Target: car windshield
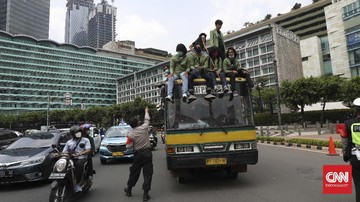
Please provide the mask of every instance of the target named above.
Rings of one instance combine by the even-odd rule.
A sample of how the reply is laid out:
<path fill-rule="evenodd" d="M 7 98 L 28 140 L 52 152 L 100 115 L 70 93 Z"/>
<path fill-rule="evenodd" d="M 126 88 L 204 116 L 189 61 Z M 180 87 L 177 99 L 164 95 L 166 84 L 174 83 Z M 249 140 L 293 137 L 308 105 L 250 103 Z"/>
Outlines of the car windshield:
<path fill-rule="evenodd" d="M 27 148 L 35 148 L 46 147 L 50 147 L 53 145 L 52 144 L 56 143 L 56 137 L 54 134 L 48 133 L 35 133 L 30 135 L 29 135 L 22 138 L 16 141 L 7 147 L 6 150 L 16 149 Z"/>
<path fill-rule="evenodd" d="M 113 127 L 109 129 L 106 133 L 106 137 L 126 137 L 131 128 L 132 127 Z"/>

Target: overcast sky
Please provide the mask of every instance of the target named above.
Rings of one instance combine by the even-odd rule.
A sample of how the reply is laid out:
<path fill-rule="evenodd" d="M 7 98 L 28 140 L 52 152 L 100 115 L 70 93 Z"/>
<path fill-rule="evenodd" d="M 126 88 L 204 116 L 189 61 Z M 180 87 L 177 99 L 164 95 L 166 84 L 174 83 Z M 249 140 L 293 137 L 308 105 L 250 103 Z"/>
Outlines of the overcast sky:
<path fill-rule="evenodd" d="M 303 7 L 312 3 L 312 0 L 114 0 L 113 4 L 117 9 L 117 22 L 116 24 L 117 40 L 130 40 L 135 41 L 136 48 L 148 48 L 150 47 L 167 51 L 174 54 L 177 43 L 184 43 L 186 47 L 198 37 L 199 33 L 204 32 L 208 35 L 211 30 L 215 27 L 214 23 L 216 19 L 221 19 L 224 23 L 221 31 L 226 32 L 232 30 L 236 31 L 242 29 L 245 22 L 255 22 L 264 18 L 267 14 L 271 14 L 274 18 L 279 13 L 285 13 L 289 12 L 295 3 L 301 3 Z M 50 13 L 50 31 L 49 38 L 61 43 L 64 42 L 65 19 L 66 9 L 66 0 L 51 0 Z M 95 0 L 95 4 L 99 3 L 102 0 Z M 107 0 L 110 4 L 112 0 Z"/>

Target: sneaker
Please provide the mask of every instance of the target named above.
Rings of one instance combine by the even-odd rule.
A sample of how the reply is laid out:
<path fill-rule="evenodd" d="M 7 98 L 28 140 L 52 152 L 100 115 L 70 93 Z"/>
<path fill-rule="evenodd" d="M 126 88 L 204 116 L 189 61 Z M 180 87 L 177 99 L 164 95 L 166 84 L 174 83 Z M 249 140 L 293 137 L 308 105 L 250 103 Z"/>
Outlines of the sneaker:
<path fill-rule="evenodd" d="M 191 94 L 190 94 L 188 98 L 189 101 L 193 101 L 197 99 L 197 97 Z"/>
<path fill-rule="evenodd" d="M 223 88 L 224 94 L 228 93 L 229 89 L 227 86 L 224 86 Z"/>
<path fill-rule="evenodd" d="M 238 95 L 238 94 L 235 90 L 233 93 L 234 98 L 235 97 L 239 96 Z"/>
<path fill-rule="evenodd" d="M 186 102 L 187 98 L 187 94 L 185 93 L 183 93 L 182 98 L 183 102 Z"/>
<path fill-rule="evenodd" d="M 221 89 L 219 88 L 218 88 L 214 91 L 218 94 L 221 93 Z"/>
<path fill-rule="evenodd" d="M 81 188 L 80 184 L 76 184 L 75 187 L 75 192 L 82 192 L 82 186 Z"/>
<path fill-rule="evenodd" d="M 169 94 L 166 98 L 166 100 L 172 102 L 173 100 L 172 101 L 172 96 L 170 95 Z"/>
<path fill-rule="evenodd" d="M 208 99 L 215 99 L 216 96 L 215 96 L 211 94 L 208 94 L 203 98 Z"/>

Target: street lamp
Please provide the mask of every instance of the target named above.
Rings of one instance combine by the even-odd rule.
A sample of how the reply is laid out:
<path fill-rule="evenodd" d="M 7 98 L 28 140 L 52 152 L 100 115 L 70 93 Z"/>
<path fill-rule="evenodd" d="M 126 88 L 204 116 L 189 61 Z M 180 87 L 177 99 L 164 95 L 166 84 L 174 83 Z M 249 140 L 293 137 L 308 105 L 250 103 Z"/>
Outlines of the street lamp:
<path fill-rule="evenodd" d="M 280 100 L 279 83 L 278 74 L 277 61 L 275 60 L 273 61 L 274 67 L 275 78 L 276 86 L 276 98 L 278 110 L 277 109 L 278 117 L 278 126 L 280 130 L 282 136 L 283 134 L 283 132 L 281 122 L 281 113 Z"/>

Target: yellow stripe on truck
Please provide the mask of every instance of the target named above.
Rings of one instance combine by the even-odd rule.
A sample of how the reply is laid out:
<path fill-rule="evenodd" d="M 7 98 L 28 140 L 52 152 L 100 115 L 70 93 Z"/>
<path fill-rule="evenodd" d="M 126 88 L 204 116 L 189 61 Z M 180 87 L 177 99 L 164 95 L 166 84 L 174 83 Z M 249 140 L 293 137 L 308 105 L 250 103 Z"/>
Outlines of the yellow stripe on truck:
<path fill-rule="evenodd" d="M 197 144 L 201 143 L 222 142 L 230 142 L 248 140 L 255 140 L 256 138 L 256 131 L 254 130 L 250 130 L 246 131 L 242 130 L 240 131 L 228 131 L 227 135 L 224 131 L 218 132 L 205 132 L 201 135 L 198 133 L 188 133 L 176 135 L 176 134 L 167 135 L 166 138 L 166 144 L 168 145 L 183 144 Z"/>

